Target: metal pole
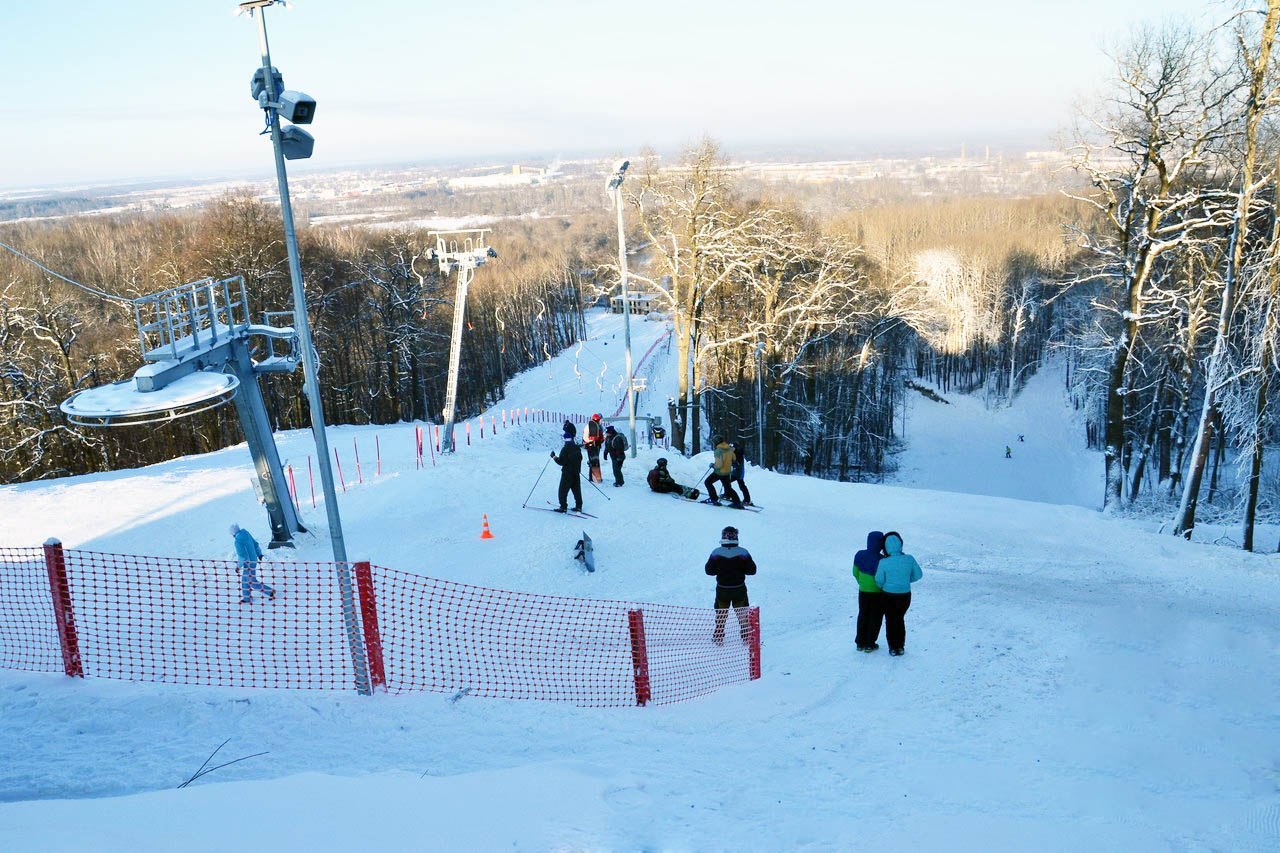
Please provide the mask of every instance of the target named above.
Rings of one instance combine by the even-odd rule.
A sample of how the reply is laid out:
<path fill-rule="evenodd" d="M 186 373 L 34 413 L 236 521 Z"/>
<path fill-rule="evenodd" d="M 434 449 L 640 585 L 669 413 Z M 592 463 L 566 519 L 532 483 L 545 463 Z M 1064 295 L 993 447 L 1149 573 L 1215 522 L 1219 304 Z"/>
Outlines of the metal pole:
<path fill-rule="evenodd" d="M 445 406 L 443 412 L 443 420 L 441 446 L 442 452 L 452 453 L 456 449 L 454 439 L 454 426 L 456 418 L 456 404 L 460 365 L 460 355 L 465 322 L 465 315 L 469 284 L 474 274 L 474 270 L 464 263 L 459 266 L 455 300 Z"/>
<path fill-rule="evenodd" d="M 619 262 L 624 321 L 625 355 L 625 367 L 627 379 L 628 420 L 631 457 L 635 458 L 637 454 L 636 421 L 636 406 L 632 360 L 630 324 L 630 310 L 628 284 L 629 275 L 626 256 L 621 177 L 619 177 L 619 184 L 615 190 L 619 255 Z"/>
<path fill-rule="evenodd" d="M 765 422 L 763 405 L 762 378 L 764 343 L 758 342 L 756 348 L 757 372 L 756 380 L 757 388 L 757 438 L 758 450 L 757 465 L 764 467 L 764 426 Z"/>
<path fill-rule="evenodd" d="M 371 693 L 362 634 L 357 618 L 352 585 L 331 468 L 315 359 L 288 185 L 285 160 L 281 144 L 279 116 L 274 106 L 266 109 L 274 152 L 282 217 L 288 256 L 294 303 L 294 321 L 302 356 L 305 393 L 308 399 L 312 430 L 320 462 L 319 466 L 334 559 L 336 567 L 344 621 L 359 693 Z M 276 103 L 280 93 L 276 93 L 265 20 L 265 6 L 250 11 L 257 16 L 264 81 L 269 102 Z"/>

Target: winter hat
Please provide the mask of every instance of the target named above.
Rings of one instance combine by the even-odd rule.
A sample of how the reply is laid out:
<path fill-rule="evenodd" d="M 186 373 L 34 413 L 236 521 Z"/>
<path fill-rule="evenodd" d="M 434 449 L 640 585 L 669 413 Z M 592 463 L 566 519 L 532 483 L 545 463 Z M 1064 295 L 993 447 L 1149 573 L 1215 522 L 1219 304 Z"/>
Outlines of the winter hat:
<path fill-rule="evenodd" d="M 564 432 L 569 436 L 573 436 L 576 435 L 576 428 L 572 422 L 566 419 L 563 425 Z"/>
<path fill-rule="evenodd" d="M 603 416 L 599 413 L 595 413 L 592 417 L 593 422 L 594 421 L 601 421 Z"/>
<path fill-rule="evenodd" d="M 738 529 L 732 526 L 728 526 L 722 529 L 721 546 L 736 546 L 739 541 Z"/>
<path fill-rule="evenodd" d="M 716 435 L 713 439 L 713 444 L 718 445 L 725 442 L 725 437 L 722 435 Z"/>
<path fill-rule="evenodd" d="M 606 427 L 606 432 L 609 433 L 615 433 L 616 431 L 615 427 L 612 425 L 610 425 Z"/>
<path fill-rule="evenodd" d="M 237 523 L 231 523 L 229 530 L 231 535 L 235 537 L 241 529 Z"/>
<path fill-rule="evenodd" d="M 666 458 L 657 458 L 656 463 L 657 467 L 662 468 L 666 468 L 668 463 Z"/>

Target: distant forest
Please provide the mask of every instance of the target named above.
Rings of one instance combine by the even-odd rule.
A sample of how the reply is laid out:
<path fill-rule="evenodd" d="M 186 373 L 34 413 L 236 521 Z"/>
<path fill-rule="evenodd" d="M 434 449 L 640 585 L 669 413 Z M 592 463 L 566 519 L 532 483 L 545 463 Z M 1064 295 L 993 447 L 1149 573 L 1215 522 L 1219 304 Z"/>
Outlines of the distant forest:
<path fill-rule="evenodd" d="M 744 179 L 711 139 L 692 146 L 675 162 L 640 156 L 623 186 L 628 242 L 645 254 L 636 282 L 657 292 L 674 329 L 677 392 L 669 408 L 676 451 L 697 454 L 715 432 L 743 441 L 750 459 L 768 468 L 842 480 L 878 480 L 891 470 L 906 396 L 926 390 L 981 394 L 991 406 L 1006 405 L 1052 356 L 1080 413 L 1082 438 L 1104 452 L 1107 508 L 1168 515 L 1171 529 L 1189 537 L 1198 517 L 1240 521 L 1240 544 L 1252 549 L 1256 521 L 1280 515 L 1275 383 L 1280 371 L 1280 188 L 1274 120 L 1280 93 L 1271 52 L 1280 2 L 1206 33 L 1172 27 L 1144 29 L 1117 53 L 1112 89 L 1081 120 L 1062 192 L 1016 197 L 888 194 L 876 201 L 850 183 L 774 184 Z M 240 441 L 233 414 L 216 410 L 166 430 L 82 430 L 67 425 L 56 406 L 74 390 L 125 377 L 138 365 L 131 316 L 117 304 L 103 302 L 6 255 L 0 257 L 0 478 L 7 482 L 143 464 Z M 331 224 L 301 229 L 303 265 L 323 373 L 324 405 L 333 423 L 380 423 L 440 417 L 454 289 L 431 264 L 426 232 Z M 423 195 L 431 211 L 504 216 L 496 259 L 474 280 L 458 410 L 464 417 L 501 398 L 507 379 L 581 339 L 584 306 L 617 287 L 615 234 L 598 175 L 543 186 Z M 58 270 L 127 297 L 208 276 L 244 275 L 257 310 L 288 309 L 289 286 L 278 212 L 252 198 L 228 196 L 195 213 L 86 217 L 0 226 L 0 237 Z M 265 379 L 271 413 L 279 429 L 306 426 L 298 376 Z"/>

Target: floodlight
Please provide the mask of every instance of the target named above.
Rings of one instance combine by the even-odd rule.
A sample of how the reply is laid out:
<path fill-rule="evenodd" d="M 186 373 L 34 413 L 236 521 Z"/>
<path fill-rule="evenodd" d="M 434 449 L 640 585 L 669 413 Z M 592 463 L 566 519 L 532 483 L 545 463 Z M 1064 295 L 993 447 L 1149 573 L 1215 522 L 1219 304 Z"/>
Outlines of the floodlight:
<path fill-rule="evenodd" d="M 608 191 L 611 193 L 617 190 L 621 185 L 623 181 L 625 173 L 629 166 L 629 160 L 624 159 L 617 162 L 614 167 L 614 173 L 609 179 L 607 186 Z"/>
<path fill-rule="evenodd" d="M 295 124 L 308 124 L 313 121 L 316 104 L 314 99 L 302 92 L 289 90 L 282 92 L 279 96 L 279 105 L 278 112 L 280 117 Z"/>
<path fill-rule="evenodd" d="M 283 155 L 287 160 L 306 159 L 312 156 L 314 145 L 314 137 L 306 131 L 296 126 L 289 126 L 280 130 L 280 142 Z"/>
<path fill-rule="evenodd" d="M 251 83 L 251 90 L 252 98 L 256 101 L 260 100 L 262 95 L 266 93 L 266 89 L 264 69 L 260 67 L 255 70 Z M 273 97 L 283 90 L 283 79 L 281 74 L 274 66 L 271 68 L 274 90 L 270 93 Z"/>

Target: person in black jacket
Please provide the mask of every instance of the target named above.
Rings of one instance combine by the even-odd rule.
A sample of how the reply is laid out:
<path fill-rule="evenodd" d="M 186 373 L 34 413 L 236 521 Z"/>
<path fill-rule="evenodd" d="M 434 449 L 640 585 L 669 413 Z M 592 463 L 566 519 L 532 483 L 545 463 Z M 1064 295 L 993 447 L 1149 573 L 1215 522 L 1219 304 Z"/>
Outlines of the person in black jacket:
<path fill-rule="evenodd" d="M 623 487 L 624 482 L 622 469 L 628 447 L 626 438 L 621 434 L 617 432 L 614 426 L 610 425 L 606 428 L 604 449 L 606 454 L 611 460 L 613 473 L 615 480 L 614 487 Z"/>
<path fill-rule="evenodd" d="M 746 643 L 749 639 L 748 609 L 750 605 L 745 580 L 746 575 L 756 575 L 757 567 L 748 551 L 740 547 L 738 531 L 735 527 L 729 526 L 722 529 L 721 546 L 712 552 L 705 566 L 706 575 L 717 577 L 717 584 L 714 605 L 716 612 L 713 639 L 718 646 L 723 644 L 729 606 L 733 606 L 738 619 L 741 639 Z"/>
<path fill-rule="evenodd" d="M 575 500 L 574 511 L 581 512 L 583 503 L 581 485 L 582 449 L 574 442 L 576 431 L 566 428 L 563 435 L 565 442 L 559 455 L 553 452 L 550 457 L 562 468 L 558 493 L 559 507 L 555 510 L 562 513 L 567 511 L 567 497 L 571 491 Z M 571 426 L 566 421 L 566 427 Z"/>

